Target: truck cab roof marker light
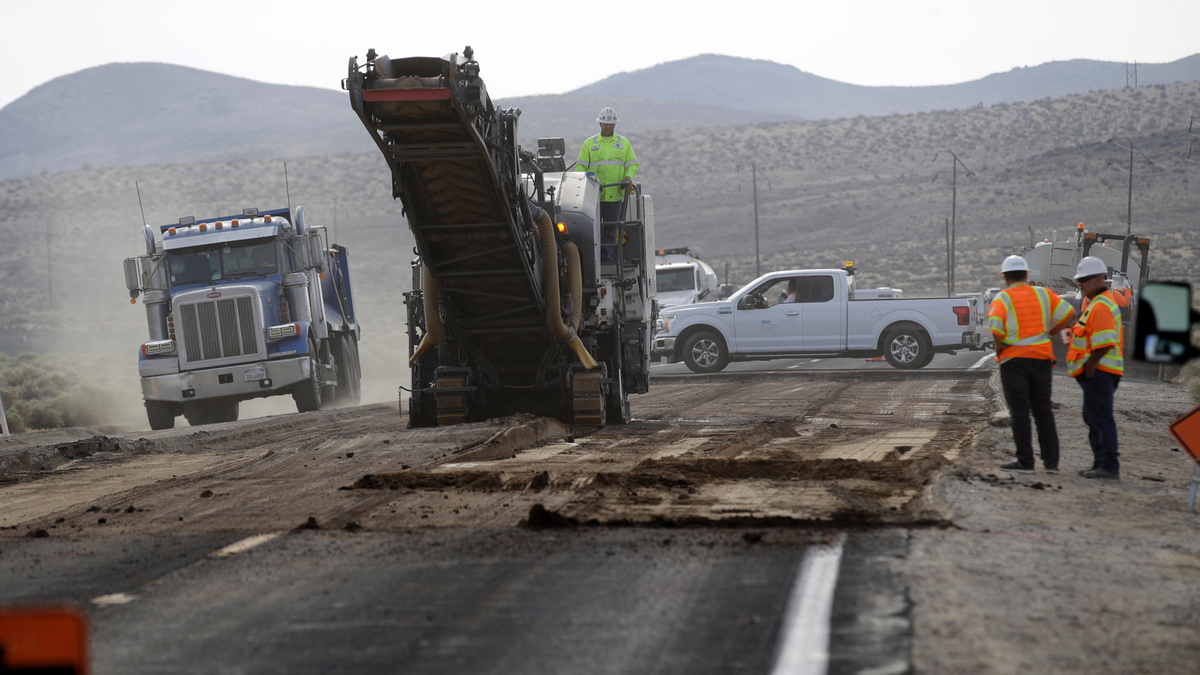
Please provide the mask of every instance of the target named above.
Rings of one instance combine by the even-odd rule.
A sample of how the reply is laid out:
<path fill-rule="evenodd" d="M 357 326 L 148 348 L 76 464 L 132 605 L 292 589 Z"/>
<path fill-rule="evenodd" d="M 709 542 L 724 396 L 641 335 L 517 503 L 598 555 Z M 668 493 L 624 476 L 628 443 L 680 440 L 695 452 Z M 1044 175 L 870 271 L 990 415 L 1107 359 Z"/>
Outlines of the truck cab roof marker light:
<path fill-rule="evenodd" d="M 264 223 L 268 223 L 272 222 L 272 217 L 269 215 L 264 215 L 263 220 Z"/>
<path fill-rule="evenodd" d="M 168 234 L 174 236 L 177 232 L 177 231 L 175 227 L 170 227 L 168 230 Z"/>
<path fill-rule="evenodd" d="M 199 231 L 203 231 L 202 232 L 207 230 L 207 225 L 203 223 L 200 223 L 198 227 Z"/>

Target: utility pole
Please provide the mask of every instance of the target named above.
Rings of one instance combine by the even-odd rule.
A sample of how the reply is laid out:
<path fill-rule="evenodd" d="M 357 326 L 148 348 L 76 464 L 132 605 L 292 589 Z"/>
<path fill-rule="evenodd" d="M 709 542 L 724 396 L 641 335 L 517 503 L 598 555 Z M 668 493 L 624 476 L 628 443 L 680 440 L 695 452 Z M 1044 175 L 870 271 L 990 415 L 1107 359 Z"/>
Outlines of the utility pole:
<path fill-rule="evenodd" d="M 954 280 L 956 265 L 956 204 L 957 182 L 957 166 L 962 165 L 968 177 L 975 174 L 957 158 L 957 155 L 951 150 L 945 150 L 935 154 L 934 161 L 936 161 L 941 152 L 946 152 L 952 156 L 952 212 L 949 224 L 948 239 L 948 295 L 954 295 Z"/>
<path fill-rule="evenodd" d="M 47 222 L 46 233 L 46 251 L 47 273 L 48 306 L 53 307 L 53 302 L 51 256 L 51 234 L 49 222 Z"/>
<path fill-rule="evenodd" d="M 1129 175 L 1128 200 L 1127 211 L 1127 235 L 1131 233 L 1132 227 L 1132 201 L 1133 171 L 1134 147 L 1131 141 L 1130 146 Z"/>
<path fill-rule="evenodd" d="M 752 179 L 754 202 L 755 245 L 756 261 L 756 269 L 755 278 L 761 275 L 760 267 L 759 232 L 758 209 L 756 175 L 757 175 L 756 164 L 752 163 Z"/>

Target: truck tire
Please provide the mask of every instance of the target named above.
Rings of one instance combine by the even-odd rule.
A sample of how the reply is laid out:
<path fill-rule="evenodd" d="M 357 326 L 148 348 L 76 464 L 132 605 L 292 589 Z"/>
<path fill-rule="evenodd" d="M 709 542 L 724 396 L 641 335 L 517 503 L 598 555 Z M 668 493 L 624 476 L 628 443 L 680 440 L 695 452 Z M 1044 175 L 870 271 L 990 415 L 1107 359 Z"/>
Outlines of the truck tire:
<path fill-rule="evenodd" d="M 352 334 L 342 334 L 338 340 L 338 349 L 336 354 L 338 379 L 337 396 L 338 402 L 343 405 L 358 405 L 361 399 L 361 370 L 359 362 L 357 344 Z"/>
<path fill-rule="evenodd" d="M 682 357 L 685 364 L 691 371 L 698 373 L 713 373 L 721 371 L 728 363 L 728 353 L 722 338 L 711 332 L 703 331 L 691 335 L 685 343 L 682 352 Z"/>
<path fill-rule="evenodd" d="M 176 414 L 175 405 L 167 402 L 146 400 L 145 405 L 147 412 L 148 420 L 152 430 L 157 430 L 170 429 L 174 427 Z"/>
<path fill-rule="evenodd" d="M 888 334 L 884 342 L 884 356 L 888 363 L 897 369 L 918 369 L 923 367 L 931 361 L 932 354 L 928 341 L 919 329 L 906 327 L 895 330 Z"/>
<path fill-rule="evenodd" d="M 320 367 L 316 343 L 309 341 L 309 362 L 310 374 L 309 378 L 292 386 L 292 396 L 299 412 L 309 412 L 321 410 L 322 404 L 322 388 L 320 384 Z"/>
<path fill-rule="evenodd" d="M 185 418 L 191 426 L 202 426 L 211 422 L 208 404 L 203 402 L 197 402 L 193 403 L 187 403 L 183 404 L 183 414 Z"/>

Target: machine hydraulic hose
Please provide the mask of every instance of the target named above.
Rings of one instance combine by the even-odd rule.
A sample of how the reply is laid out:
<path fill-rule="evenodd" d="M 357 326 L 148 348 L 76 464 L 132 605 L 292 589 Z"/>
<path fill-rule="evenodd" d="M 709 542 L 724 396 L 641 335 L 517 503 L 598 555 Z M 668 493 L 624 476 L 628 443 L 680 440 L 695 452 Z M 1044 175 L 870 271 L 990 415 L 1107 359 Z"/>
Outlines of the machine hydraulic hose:
<path fill-rule="evenodd" d="M 552 220 L 545 210 L 539 209 L 535 219 L 541 245 L 546 306 L 546 320 L 548 328 L 555 337 L 567 343 L 588 371 L 595 368 L 598 364 L 588 352 L 577 335 L 574 326 L 568 326 L 563 323 L 561 314 L 557 248 Z M 577 324 L 581 311 L 582 290 L 581 269 L 576 248 L 574 265 L 568 262 L 568 274 L 573 303 L 572 322 Z M 570 247 L 566 251 L 570 262 Z"/>
<path fill-rule="evenodd" d="M 427 265 L 422 265 L 422 286 L 426 331 L 420 344 L 410 359 L 410 366 L 416 363 L 420 356 L 431 347 L 441 344 L 445 338 L 445 329 L 438 309 L 439 299 L 437 289 L 434 283 L 432 273 Z"/>

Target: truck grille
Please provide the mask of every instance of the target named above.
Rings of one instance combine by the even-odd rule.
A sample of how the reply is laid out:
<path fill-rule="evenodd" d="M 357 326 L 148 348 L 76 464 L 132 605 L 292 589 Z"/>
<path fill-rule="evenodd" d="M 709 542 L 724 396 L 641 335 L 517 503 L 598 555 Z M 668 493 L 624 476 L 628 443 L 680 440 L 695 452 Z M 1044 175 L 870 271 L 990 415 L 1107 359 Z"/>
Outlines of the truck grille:
<path fill-rule="evenodd" d="M 183 333 L 183 343 L 186 363 L 258 355 L 260 351 L 259 332 L 253 307 L 253 297 L 242 297 L 200 302 L 180 305 L 179 310 Z"/>

